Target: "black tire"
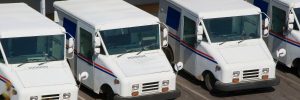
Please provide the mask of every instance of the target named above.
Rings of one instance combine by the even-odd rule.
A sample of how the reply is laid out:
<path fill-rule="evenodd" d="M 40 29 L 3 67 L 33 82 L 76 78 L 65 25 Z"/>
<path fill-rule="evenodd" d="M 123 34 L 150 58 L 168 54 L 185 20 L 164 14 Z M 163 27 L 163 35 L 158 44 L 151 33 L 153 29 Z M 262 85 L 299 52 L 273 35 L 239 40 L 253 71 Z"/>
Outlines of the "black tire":
<path fill-rule="evenodd" d="M 296 68 L 296 73 L 299 78 L 300 76 L 300 66 L 299 65 L 295 66 Z"/>
<path fill-rule="evenodd" d="M 214 89 L 216 81 L 216 80 L 214 76 L 210 73 L 206 73 L 204 76 L 204 79 L 205 85 L 208 91 L 213 93 L 217 92 L 215 88 Z"/>
<path fill-rule="evenodd" d="M 167 57 L 167 59 L 168 59 L 170 64 L 173 65 L 174 63 L 174 55 L 172 50 L 170 46 L 169 46 L 165 48 L 163 48 L 163 50 L 164 52 Z"/>
<path fill-rule="evenodd" d="M 296 70 L 294 72 L 299 78 L 300 76 L 300 59 L 297 59 L 293 61 L 292 67 L 295 67 L 292 69 Z"/>
<path fill-rule="evenodd" d="M 104 88 L 103 86 L 101 90 L 103 91 L 104 100 L 114 100 L 114 97 L 115 95 L 112 89 L 108 86 L 104 86 Z"/>

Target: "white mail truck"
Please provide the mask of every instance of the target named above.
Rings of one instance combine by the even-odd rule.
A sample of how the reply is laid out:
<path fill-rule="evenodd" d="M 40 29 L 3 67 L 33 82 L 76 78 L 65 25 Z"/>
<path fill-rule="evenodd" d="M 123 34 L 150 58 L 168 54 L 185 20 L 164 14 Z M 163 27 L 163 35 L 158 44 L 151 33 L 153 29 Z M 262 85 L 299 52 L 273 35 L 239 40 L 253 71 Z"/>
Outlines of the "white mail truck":
<path fill-rule="evenodd" d="M 283 64 L 290 68 L 295 68 L 298 75 L 300 76 L 300 33 L 299 29 L 300 11 L 300 1 L 298 0 L 250 0 L 251 3 L 260 8 L 271 17 L 271 23 L 270 36 L 267 40 L 268 46 L 274 58 L 281 62 Z M 286 56 L 281 58 L 277 58 L 276 55 L 276 50 L 279 48 L 284 48 L 286 51 Z"/>
<path fill-rule="evenodd" d="M 68 1 L 58 1 L 54 3 L 56 14 L 55 18 L 57 22 L 65 28 L 72 36 L 76 38 L 75 49 L 75 55 L 74 59 L 69 60 L 73 73 L 77 78 L 79 73 L 88 72 L 89 78 L 85 81 L 83 81 L 83 85 L 89 88 L 96 93 L 103 93 L 106 99 L 148 99 L 153 100 L 157 98 L 160 99 L 170 99 L 177 98 L 180 94 L 179 90 L 176 90 L 176 76 L 167 58 L 162 49 L 162 44 L 167 45 L 167 33 L 166 28 L 162 28 L 166 34 L 161 35 L 160 30 L 161 26 L 158 18 L 147 13 L 133 6 L 122 0 L 73 0 Z M 180 68 L 180 62 L 178 65 L 176 68 Z"/>
<path fill-rule="evenodd" d="M 268 29 L 262 30 L 262 16 L 264 16 L 258 7 L 256 7 L 242 0 L 161 0 L 160 3 L 159 16 L 160 20 L 168 26 L 169 30 L 169 42 L 168 49 L 165 49 L 166 54 L 171 62 L 176 62 L 180 61 L 183 62 L 184 70 L 196 78 L 204 82 L 208 90 L 213 92 L 220 91 L 229 91 L 259 88 L 270 87 L 279 84 L 279 80 L 275 75 L 276 65 L 262 37 L 268 34 Z M 264 20 L 268 23 L 269 19 Z M 264 27 L 268 27 L 267 23 Z"/>
<path fill-rule="evenodd" d="M 0 94 L 12 100 L 77 100 L 78 91 L 78 87 L 76 86 L 76 82 L 72 74 L 69 64 L 67 63 L 65 50 L 66 44 L 66 33 L 64 28 L 42 15 L 24 3 L 13 3 L 11 4 L 0 4 L 0 78 Z M 72 53 L 72 47 L 68 47 L 68 53 Z M 73 45 L 71 40 L 69 45 Z"/>

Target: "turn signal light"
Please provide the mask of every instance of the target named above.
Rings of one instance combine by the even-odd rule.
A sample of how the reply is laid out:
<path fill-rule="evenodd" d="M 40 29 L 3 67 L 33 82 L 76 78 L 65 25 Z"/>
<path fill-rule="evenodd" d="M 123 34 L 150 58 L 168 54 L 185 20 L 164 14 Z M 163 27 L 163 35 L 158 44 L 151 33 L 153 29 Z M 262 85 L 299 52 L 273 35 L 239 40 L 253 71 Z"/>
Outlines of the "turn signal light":
<path fill-rule="evenodd" d="M 232 83 L 239 83 L 239 78 L 233 78 L 232 81 Z"/>
<path fill-rule="evenodd" d="M 162 92 L 168 92 L 169 90 L 169 88 L 168 87 L 164 87 L 163 89 L 162 87 Z"/>
<path fill-rule="evenodd" d="M 132 92 L 132 94 L 130 95 L 134 96 L 138 96 L 139 94 L 139 92 L 137 90 L 136 92 Z"/>
<path fill-rule="evenodd" d="M 262 75 L 262 79 L 264 80 L 268 80 L 268 75 Z"/>

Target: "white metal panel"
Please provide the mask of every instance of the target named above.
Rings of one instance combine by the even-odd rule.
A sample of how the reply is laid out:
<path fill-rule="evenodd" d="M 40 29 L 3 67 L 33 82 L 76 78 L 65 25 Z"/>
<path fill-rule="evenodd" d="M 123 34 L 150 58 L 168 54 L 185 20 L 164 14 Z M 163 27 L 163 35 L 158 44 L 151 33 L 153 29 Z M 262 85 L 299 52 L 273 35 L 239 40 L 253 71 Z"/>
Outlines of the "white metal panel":
<path fill-rule="evenodd" d="M 57 61 L 59 62 L 49 62 L 45 64 L 41 65 L 37 65 L 40 63 L 30 63 L 17 67 L 17 65 L 13 66 L 16 70 L 16 73 L 19 79 L 25 88 L 33 87 L 50 86 L 68 84 L 75 84 L 75 82 L 73 78 L 72 77 L 71 71 L 65 65 L 62 61 Z"/>
<path fill-rule="evenodd" d="M 158 18 L 141 10 L 126 2 L 121 0 L 91 0 L 88 2 L 85 0 L 75 0 L 73 1 L 58 1 L 54 3 L 54 7 L 58 10 L 60 10 L 79 20 L 81 20 L 89 25 L 98 29 L 104 30 L 128 27 L 139 26 L 147 25 L 156 24 L 159 22 Z M 118 5 L 116 6 L 113 5 Z"/>
<path fill-rule="evenodd" d="M 258 14 L 261 12 L 260 9 L 250 4 L 245 1 L 241 0 L 170 0 L 168 1 L 175 4 L 178 6 L 180 6 L 188 10 L 192 13 L 198 16 L 199 16 L 199 18 L 207 19 L 212 18 L 224 17 L 237 16 L 247 15 Z"/>
<path fill-rule="evenodd" d="M 220 48 L 219 51 L 222 56 L 223 56 L 225 61 L 229 64 L 241 63 L 252 62 L 260 61 L 265 60 L 271 60 L 273 59 L 269 59 L 268 55 L 265 55 L 268 53 L 264 51 L 263 48 L 260 47 L 260 45 L 251 45 L 249 46 L 232 47 L 226 48 Z"/>
<path fill-rule="evenodd" d="M 14 3 L 10 4 L 0 4 L 0 14 L 1 12 L 0 21 L 0 37 L 2 38 L 19 37 L 34 36 L 53 35 L 59 34 L 63 34 L 64 30 L 62 27 L 52 21 L 31 8 L 27 5 L 23 3 Z"/>
<path fill-rule="evenodd" d="M 134 56 L 123 56 L 115 59 L 118 64 L 120 68 L 127 77 L 137 76 L 141 75 L 157 73 L 166 72 L 171 72 L 170 67 L 168 63 L 168 61 L 164 55 L 162 55 L 158 52 L 154 52 L 156 53 L 146 54 L 142 54 Z M 136 53 L 126 54 L 129 55 L 134 55 L 137 53 L 135 52 Z"/>

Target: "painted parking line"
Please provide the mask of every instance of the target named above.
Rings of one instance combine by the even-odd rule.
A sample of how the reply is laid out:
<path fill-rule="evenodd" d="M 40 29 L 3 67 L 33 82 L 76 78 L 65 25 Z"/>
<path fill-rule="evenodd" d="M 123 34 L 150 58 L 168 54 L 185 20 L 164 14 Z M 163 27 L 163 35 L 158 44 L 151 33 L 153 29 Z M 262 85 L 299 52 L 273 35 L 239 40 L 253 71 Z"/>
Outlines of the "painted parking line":
<path fill-rule="evenodd" d="M 209 99 L 202 94 L 192 89 L 193 88 L 186 87 L 186 85 L 181 84 L 183 83 L 177 82 L 178 86 L 179 85 L 187 90 L 189 90 L 189 92 L 191 92 L 196 95 L 201 97 L 205 100 L 211 100 Z"/>
<path fill-rule="evenodd" d="M 80 100 L 87 100 L 85 99 L 79 95 L 78 98 Z"/>
<path fill-rule="evenodd" d="M 297 82 L 289 78 L 288 78 L 280 73 L 277 73 L 277 76 L 281 77 L 280 78 L 290 82 L 294 84 L 299 86 L 300 88 L 300 83 Z"/>

